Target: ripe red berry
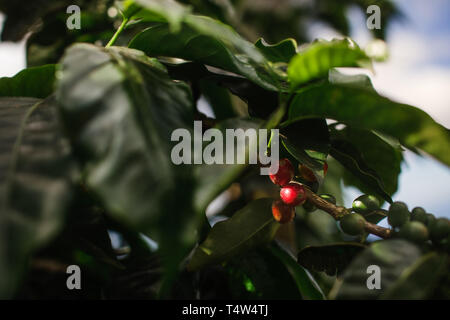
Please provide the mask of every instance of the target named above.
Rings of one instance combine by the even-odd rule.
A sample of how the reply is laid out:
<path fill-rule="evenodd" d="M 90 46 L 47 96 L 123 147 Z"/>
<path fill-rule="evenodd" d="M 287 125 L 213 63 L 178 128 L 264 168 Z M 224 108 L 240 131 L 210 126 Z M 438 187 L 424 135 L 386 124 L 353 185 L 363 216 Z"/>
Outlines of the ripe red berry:
<path fill-rule="evenodd" d="M 327 162 L 325 162 L 323 168 L 324 176 L 326 176 L 328 170 L 328 166 Z"/>
<path fill-rule="evenodd" d="M 280 196 L 284 203 L 289 204 L 287 205 L 296 206 L 301 205 L 307 200 L 304 187 L 301 184 L 293 182 L 286 185 L 280 190 Z"/>
<path fill-rule="evenodd" d="M 282 224 L 290 222 L 294 219 L 295 215 L 295 211 L 294 207 L 286 204 L 283 201 L 279 200 L 275 200 L 272 204 L 272 213 L 275 220 Z"/>
<path fill-rule="evenodd" d="M 287 184 L 293 179 L 294 175 L 294 168 L 289 159 L 285 158 L 279 161 L 279 167 L 278 172 L 269 174 L 270 179 L 273 183 L 278 185 L 283 186 Z"/>

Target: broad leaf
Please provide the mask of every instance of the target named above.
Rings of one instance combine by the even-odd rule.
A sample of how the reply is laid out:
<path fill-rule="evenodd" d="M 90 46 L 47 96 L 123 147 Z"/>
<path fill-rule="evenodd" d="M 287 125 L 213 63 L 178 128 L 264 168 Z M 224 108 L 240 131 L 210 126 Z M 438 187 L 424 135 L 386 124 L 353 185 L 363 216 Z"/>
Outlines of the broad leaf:
<path fill-rule="evenodd" d="M 194 193 L 194 204 L 197 211 L 204 213 L 208 204 L 218 195 L 228 187 L 248 166 L 248 157 L 249 147 L 247 143 L 244 151 L 246 154 L 244 164 L 225 164 L 226 153 L 223 151 L 223 160 L 224 164 L 204 164 L 195 167 L 194 172 L 197 183 Z M 253 130 L 257 130 L 263 127 L 263 122 L 255 120 L 233 118 L 221 122 L 215 127 L 222 132 L 224 137 L 226 136 L 225 131 L 231 129 L 241 129 L 245 131 L 248 129 Z M 235 143 L 234 151 L 235 157 L 242 151 L 237 148 L 237 144 Z M 223 141 L 224 145 L 227 142 Z"/>
<path fill-rule="evenodd" d="M 191 129 L 193 122 L 193 106 L 190 91 L 185 84 L 171 80 L 162 66 L 156 61 L 147 57 L 140 51 L 114 47 L 106 49 L 86 44 L 79 44 L 69 48 L 62 61 L 57 96 L 63 116 L 65 126 L 69 134 L 74 150 L 84 171 L 86 185 L 101 201 L 111 216 L 118 221 L 136 230 L 147 233 L 160 244 L 160 248 L 166 255 L 165 263 L 173 269 L 165 269 L 173 273 L 177 264 L 195 240 L 196 221 L 192 207 L 192 178 L 190 166 L 175 166 L 171 159 L 171 133 L 178 128 Z"/>
<path fill-rule="evenodd" d="M 277 62 L 288 63 L 297 52 L 297 42 L 293 39 L 286 39 L 272 45 L 266 43 L 262 37 L 254 44 L 263 54 L 269 61 L 273 62 Z"/>
<path fill-rule="evenodd" d="M 379 299 L 387 299 L 391 300 L 396 299 L 424 299 L 428 297 L 441 279 L 448 271 L 448 257 L 444 255 L 433 252 L 423 256 L 411 266 L 404 271 L 399 278 Z"/>
<path fill-rule="evenodd" d="M 335 139 L 331 143 L 330 155 L 343 165 L 346 169 L 360 181 L 370 188 L 370 190 L 375 192 L 391 204 L 393 199 L 385 192 L 383 182 L 377 172 L 368 166 L 358 149 L 351 143 L 345 140 Z"/>
<path fill-rule="evenodd" d="M 339 67 L 355 67 L 370 63 L 370 60 L 362 50 L 350 39 L 343 40 L 321 41 L 314 42 L 297 54 L 290 62 L 288 68 L 288 78 L 291 83 L 291 87 L 295 88 L 307 82 L 327 75 L 328 71 L 332 68 Z"/>
<path fill-rule="evenodd" d="M 150 56 L 164 56 L 175 57 L 202 63 L 223 69 L 246 77 L 255 83 L 268 90 L 276 91 L 281 85 L 277 76 L 268 64 L 264 57 L 255 46 L 242 38 L 230 27 L 210 18 L 192 15 L 185 16 L 183 25 L 180 31 L 176 33 L 172 32 L 167 24 L 163 24 L 149 28 L 140 33 L 131 41 L 129 46 L 143 51 Z"/>
<path fill-rule="evenodd" d="M 324 300 L 325 298 L 323 293 L 320 288 L 314 280 L 303 267 L 298 264 L 291 255 L 276 245 L 272 245 L 270 249 L 272 253 L 281 260 L 292 275 L 304 299 L 317 300 Z"/>
<path fill-rule="evenodd" d="M 450 134 L 448 130 L 434 121 L 429 115 L 417 108 L 408 105 L 397 103 L 368 90 L 343 85 L 323 84 L 306 88 L 298 93 L 291 103 L 289 114 L 290 123 L 304 118 L 315 117 L 330 118 L 357 128 L 369 130 L 375 130 L 398 139 L 400 143 L 409 148 L 418 148 L 430 154 L 445 164 L 450 165 L 450 154 L 445 151 L 450 149 Z"/>
<path fill-rule="evenodd" d="M 272 240 L 279 225 L 273 218 L 271 210 L 272 199 L 259 199 L 252 202 L 242 209 L 234 214 L 230 219 L 215 224 L 204 242 L 197 247 L 188 265 L 188 269 L 192 270 L 196 270 L 210 264 L 220 263 L 238 254 L 240 254 L 254 247 L 269 243 Z"/>
<path fill-rule="evenodd" d="M 295 277 L 286 265 L 274 252 L 271 248 L 264 247 L 254 249 L 227 261 L 225 268 L 229 274 L 229 281 L 233 299 L 260 299 L 283 300 L 302 300 L 302 295 L 300 289 L 296 284 Z M 279 290 L 282 286 L 282 291 Z"/>
<path fill-rule="evenodd" d="M 343 242 L 341 243 L 336 243 L 318 246 L 309 246 L 302 249 L 298 254 L 298 263 L 302 266 L 312 271 L 321 272 L 325 272 L 330 275 L 341 274 L 354 258 L 358 254 L 365 249 L 365 246 L 359 243 L 349 243 Z"/>
<path fill-rule="evenodd" d="M 331 132 L 333 137 L 337 139 L 343 139 L 350 142 L 358 151 L 360 160 L 365 162 L 359 166 L 361 168 L 366 167 L 370 168 L 376 173 L 382 184 L 384 190 L 391 196 L 397 191 L 398 180 L 401 170 L 401 163 L 403 159 L 402 152 L 400 145 L 394 146 L 387 142 L 374 132 L 350 127 L 338 131 L 333 129 Z M 360 181 L 353 176 L 348 174 L 344 174 L 344 182 L 348 185 L 353 185 L 358 187 L 363 193 L 371 193 L 370 182 L 366 185 L 364 180 Z"/>
<path fill-rule="evenodd" d="M 407 268 L 415 263 L 421 257 L 421 253 L 418 247 L 408 241 L 396 239 L 375 242 L 356 257 L 346 269 L 342 276 L 342 282 L 337 284 L 333 289 L 331 294 L 332 298 L 343 299 L 375 299 L 380 297 L 383 293 L 388 291 L 396 282 Z M 368 267 L 373 265 L 380 268 L 379 273 L 373 276 L 380 276 L 381 288 L 376 290 L 369 289 L 367 285 L 368 279 L 370 275 L 367 271 Z"/>
<path fill-rule="evenodd" d="M 0 97 L 23 97 L 46 98 L 53 92 L 55 79 L 55 65 L 46 65 L 44 66 L 28 68 L 18 73 L 13 77 L 9 78 L 8 77 L 0 78 Z"/>
<path fill-rule="evenodd" d="M 76 173 L 68 142 L 61 133 L 57 112 L 53 98 L 45 101 L 33 98 L 0 98 L 0 275 L 0 297 L 5 298 L 13 295 L 27 266 L 27 261 L 33 251 L 49 241 L 61 229 L 64 219 L 66 210 L 70 202 L 72 193 L 72 183 Z"/>

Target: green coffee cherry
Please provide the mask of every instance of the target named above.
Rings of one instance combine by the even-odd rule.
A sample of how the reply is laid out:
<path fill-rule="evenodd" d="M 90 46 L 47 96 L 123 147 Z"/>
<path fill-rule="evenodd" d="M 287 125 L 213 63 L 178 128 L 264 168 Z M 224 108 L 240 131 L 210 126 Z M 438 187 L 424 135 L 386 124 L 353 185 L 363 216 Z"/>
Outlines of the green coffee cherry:
<path fill-rule="evenodd" d="M 411 221 L 406 223 L 401 227 L 399 232 L 399 236 L 410 241 L 418 243 L 423 242 L 427 240 L 429 236 L 429 233 L 427 227 L 422 223 L 418 221 Z"/>
<path fill-rule="evenodd" d="M 425 225 L 427 225 L 427 214 L 425 210 L 421 207 L 415 207 L 411 212 L 411 220 L 413 221 L 417 221 L 421 222 Z"/>
<path fill-rule="evenodd" d="M 353 210 L 358 213 L 363 214 L 367 214 L 375 210 L 379 209 L 380 205 L 379 201 L 375 196 L 371 195 L 362 195 L 354 200 L 352 206 Z"/>
<path fill-rule="evenodd" d="M 393 227 L 399 227 L 403 225 L 407 222 L 408 222 L 410 218 L 410 214 L 407 205 L 403 202 L 401 202 L 397 201 L 399 202 L 394 202 L 390 207 L 388 213 L 388 220 L 389 224 Z"/>
<path fill-rule="evenodd" d="M 448 219 L 444 218 L 439 218 L 431 225 L 430 230 L 432 239 L 438 241 L 443 239 L 447 237 L 450 233 L 450 222 Z"/>
<path fill-rule="evenodd" d="M 361 215 L 357 213 L 352 213 L 345 215 L 340 221 L 340 225 L 342 230 L 346 233 L 350 235 L 358 235 L 363 233 L 364 231 L 365 222 L 365 218 Z"/>
<path fill-rule="evenodd" d="M 320 197 L 333 204 L 336 204 L 336 198 L 333 196 L 329 194 L 321 194 Z"/>
<path fill-rule="evenodd" d="M 434 215 L 430 213 L 426 213 L 428 214 L 425 216 L 427 216 L 426 225 L 429 228 L 431 228 L 432 224 L 436 221 L 436 219 Z"/>

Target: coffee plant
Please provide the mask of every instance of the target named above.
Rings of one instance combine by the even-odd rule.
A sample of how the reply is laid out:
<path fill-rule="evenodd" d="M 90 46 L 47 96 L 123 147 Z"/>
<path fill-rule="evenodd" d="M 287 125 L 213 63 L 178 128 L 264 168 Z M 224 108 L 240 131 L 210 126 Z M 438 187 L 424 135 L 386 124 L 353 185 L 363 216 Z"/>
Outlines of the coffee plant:
<path fill-rule="evenodd" d="M 450 132 L 420 109 L 388 99 L 375 91 L 367 75 L 347 75 L 335 68 L 371 68 L 376 57 L 349 38 L 306 42 L 306 17 L 325 22 L 344 34 L 348 34 L 347 7 L 353 4 L 364 10 L 372 1 L 318 1 L 292 7 L 289 1 L 260 1 L 200 1 L 144 0 L 110 1 L 0 1 L 0 9 L 6 16 L 2 39 L 15 42 L 27 35 L 27 68 L 11 78 L 0 78 L 0 298 L 174 299 L 450 299 L 450 223 L 420 207 L 412 208 L 400 201 L 393 201 L 405 149 L 432 157 L 446 166 L 450 166 Z M 279 129 L 280 145 L 269 142 L 269 153 L 279 147 L 279 170 L 261 176 L 263 164 L 173 163 L 171 153 L 176 144 L 170 137 L 179 128 L 195 135 L 194 121 L 202 121 L 201 133 L 213 127 L 223 134 L 229 129 Z M 66 8 L 75 2 L 81 7 L 81 29 L 68 30 Z M 362 191 L 350 208 L 343 207 L 341 181 Z M 68 266 L 78 266 L 81 271 L 81 290 L 67 288 Z M 383 13 L 383 24 L 389 22 L 399 13 L 391 1 L 377 1 Z M 367 286 L 372 266 L 380 269 L 381 288 Z M 248 159 L 248 146 L 232 154 Z M 214 117 L 200 110 L 206 102 Z M 377 38 L 384 38 L 384 30 L 373 30 Z M 386 219 L 391 227 L 377 225 Z"/>

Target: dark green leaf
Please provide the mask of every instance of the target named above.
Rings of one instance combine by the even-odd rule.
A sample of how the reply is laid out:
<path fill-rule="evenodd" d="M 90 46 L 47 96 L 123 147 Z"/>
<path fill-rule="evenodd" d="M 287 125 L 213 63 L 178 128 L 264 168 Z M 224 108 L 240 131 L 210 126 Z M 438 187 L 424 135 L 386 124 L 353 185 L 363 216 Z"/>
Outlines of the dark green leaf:
<path fill-rule="evenodd" d="M 445 273 L 448 273 L 447 262 L 448 257 L 444 255 L 433 252 L 423 256 L 412 265 L 402 272 L 401 276 L 399 278 L 380 298 L 389 300 L 396 299 L 413 299 L 418 300 L 427 298 L 432 292 L 437 285 L 439 281 Z"/>
<path fill-rule="evenodd" d="M 206 240 L 197 247 L 188 265 L 189 270 L 195 270 L 201 268 L 206 265 L 219 263 L 225 261 L 231 257 L 244 252 L 254 247 L 269 243 L 274 236 L 279 224 L 273 219 L 271 209 L 273 199 L 260 199 L 252 202 L 236 213 L 229 219 L 225 221 L 219 222 L 213 226 Z"/>
<path fill-rule="evenodd" d="M 365 249 L 365 246 L 359 243 L 352 243 L 345 242 L 341 243 L 336 243 L 318 246 L 309 246 L 302 249 L 298 254 L 298 263 L 304 267 L 312 271 L 325 272 L 330 275 L 338 274 L 342 273 L 345 269 L 355 257 L 358 254 Z"/>
<path fill-rule="evenodd" d="M 272 245 L 270 248 L 272 254 L 279 258 L 285 265 L 295 280 L 299 290 L 301 293 L 304 299 L 317 300 L 324 300 L 325 298 L 323 293 L 320 288 L 314 280 L 311 275 L 309 275 L 305 269 L 297 263 L 291 255 L 276 245 Z"/>
<path fill-rule="evenodd" d="M 18 73 L 13 77 L 10 78 L 6 77 L 0 78 L 0 97 L 23 97 L 46 98 L 53 92 L 55 79 L 55 65 L 44 65 L 46 66 L 28 68 Z"/>
<path fill-rule="evenodd" d="M 340 67 L 355 67 L 370 63 L 370 59 L 366 55 L 352 40 L 348 39 L 343 40 L 321 41 L 316 41 L 300 52 L 290 61 L 288 68 L 288 78 L 294 88 L 311 80 L 325 76 L 331 68 Z"/>
<path fill-rule="evenodd" d="M 116 47 L 105 49 L 86 44 L 79 44 L 69 48 L 61 63 L 61 75 L 57 91 L 57 95 L 66 128 L 70 136 L 74 150 L 83 168 L 87 187 L 97 196 L 114 219 L 136 230 L 147 233 L 158 242 L 165 255 L 166 272 L 176 272 L 176 267 L 189 247 L 195 242 L 194 229 L 197 223 L 192 204 L 192 171 L 189 165 L 174 166 L 171 159 L 171 134 L 176 129 L 182 128 L 191 129 L 193 122 L 193 104 L 189 89 L 184 83 L 171 81 L 161 63 L 147 57 L 140 51 Z"/>
<path fill-rule="evenodd" d="M 261 247 L 237 256 L 227 262 L 225 266 L 229 274 L 229 280 L 232 293 L 233 299 L 249 299 L 298 300 L 302 300 L 302 295 L 296 283 L 295 278 L 285 265 L 270 248 L 265 247 Z M 282 291 L 279 290 L 282 286 Z"/>
<path fill-rule="evenodd" d="M 339 299 L 375 299 L 379 297 L 393 286 L 407 268 L 412 265 L 421 257 L 421 253 L 418 247 L 407 241 L 396 239 L 375 242 L 355 258 L 343 273 L 342 278 L 343 282 L 336 284 L 332 291 L 331 297 Z M 369 289 L 366 282 L 372 273 L 367 273 L 367 268 L 372 265 L 378 266 L 380 269 L 381 288 L 376 290 Z"/>
<path fill-rule="evenodd" d="M 400 145 L 394 146 L 387 142 L 374 132 L 350 127 L 338 131 L 332 130 L 332 136 L 338 139 L 344 139 L 350 142 L 356 147 L 367 167 L 371 168 L 377 175 L 381 181 L 385 191 L 392 196 L 397 190 L 398 180 L 401 170 L 401 163 L 403 159 L 402 152 Z M 371 193 L 372 190 L 363 183 L 366 181 L 360 181 L 348 174 L 344 174 L 344 182 L 348 185 L 353 185 L 358 187 L 363 193 Z M 359 167 L 364 167 L 364 164 Z"/>
<path fill-rule="evenodd" d="M 27 260 L 33 251 L 49 241 L 62 227 L 66 210 L 71 199 L 72 191 L 72 181 L 76 173 L 68 143 L 61 133 L 57 112 L 53 98 L 45 101 L 29 98 L 0 98 L 0 252 L 0 288 L 0 298 L 11 297 L 18 285 L 23 274 L 27 267 Z"/>
<path fill-rule="evenodd" d="M 197 183 L 194 193 L 194 205 L 198 212 L 205 212 L 207 206 L 212 200 L 229 186 L 232 182 L 238 178 L 248 165 L 248 160 L 246 160 L 244 164 L 224 164 L 210 164 L 205 164 L 195 167 L 194 175 L 195 175 Z M 258 129 L 262 127 L 263 123 L 261 121 L 232 118 L 221 122 L 216 127 L 223 132 L 224 137 L 226 129 L 241 129 L 245 130 L 250 129 Z M 236 146 L 234 152 L 236 156 L 239 151 Z M 249 149 L 247 144 L 244 152 L 248 153 Z M 224 151 L 223 155 L 225 158 L 226 154 Z"/>
<path fill-rule="evenodd" d="M 268 90 L 276 91 L 280 86 L 278 77 L 270 67 L 264 57 L 256 47 L 239 36 L 232 28 L 210 18 L 192 15 L 187 15 L 184 19 L 184 23 L 180 31 L 176 33 L 172 32 L 167 24 L 163 24 L 149 28 L 138 34 L 131 42 L 129 46 L 144 51 L 147 55 L 176 57 L 206 64 L 226 70 L 246 77 L 255 83 Z"/>
<path fill-rule="evenodd" d="M 316 117 L 331 118 L 354 127 L 369 130 L 375 130 L 398 139 L 400 143 L 409 148 L 419 148 L 433 156 L 445 164 L 450 165 L 450 154 L 446 151 L 450 149 L 450 134 L 448 130 L 434 121 L 431 117 L 421 110 L 411 106 L 394 102 L 371 91 L 353 87 L 341 85 L 324 84 L 309 87 L 298 93 L 292 102 L 289 112 L 290 122 L 310 117 Z"/>
<path fill-rule="evenodd" d="M 254 44 L 263 54 L 269 61 L 274 62 L 279 62 L 288 63 L 297 52 L 297 42 L 293 39 L 286 39 L 272 45 L 266 43 L 262 37 Z"/>
<path fill-rule="evenodd" d="M 386 192 L 382 181 L 377 172 L 368 166 L 358 149 L 348 141 L 335 139 L 331 143 L 330 155 L 343 165 L 349 172 L 355 176 L 358 180 L 362 182 L 388 202 L 392 204 L 392 199 Z"/>

